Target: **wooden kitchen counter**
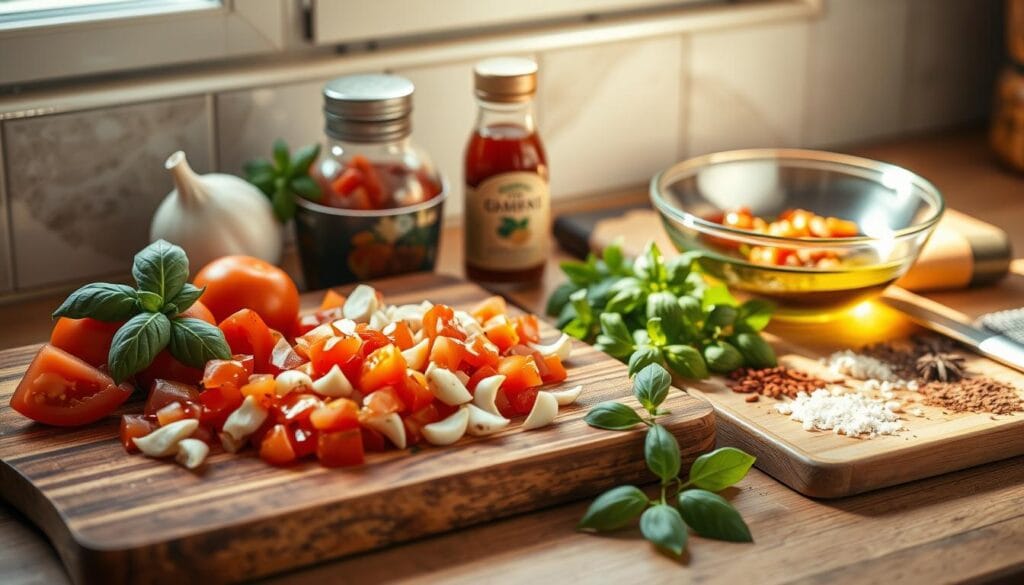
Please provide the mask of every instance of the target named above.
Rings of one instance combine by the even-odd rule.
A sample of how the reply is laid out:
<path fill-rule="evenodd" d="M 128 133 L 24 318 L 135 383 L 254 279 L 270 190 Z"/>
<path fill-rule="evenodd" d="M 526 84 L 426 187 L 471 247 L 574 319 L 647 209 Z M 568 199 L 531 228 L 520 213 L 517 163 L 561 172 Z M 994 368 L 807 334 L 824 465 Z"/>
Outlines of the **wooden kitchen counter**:
<path fill-rule="evenodd" d="M 805 498 L 755 469 L 726 495 L 742 513 L 755 537 L 755 544 L 733 544 L 691 537 L 688 554 L 681 562 L 657 553 L 633 530 L 606 536 L 585 535 L 573 531 L 588 502 L 564 505 L 270 578 L 269 583 L 382 583 L 391 581 L 481 583 L 560 582 L 669 583 L 708 582 L 739 583 L 855 583 L 1024 582 L 1024 458 L 1017 458 L 840 500 L 819 501 Z M 1007 229 L 1017 251 L 1024 246 L 1024 177 L 1002 170 L 991 160 L 981 132 L 969 131 L 899 141 L 853 150 L 857 153 L 903 165 L 931 179 L 946 196 L 950 206 Z M 46 539 L 7 505 L 0 503 L 0 584 L 66 584 L 67 578 Z M 990 289 L 930 295 L 973 316 L 985 311 L 1024 305 L 1024 263 L 1017 262 L 1018 273 Z M 46 336 L 52 299 L 0 307 L 0 321 L 5 327 L 1 347 L 13 340 L 38 341 Z M 525 307 L 541 313 L 546 292 L 560 280 L 553 257 L 543 287 L 513 292 L 511 296 Z M 461 260 L 460 228 L 450 228 L 444 233 L 440 271 L 459 273 Z M 615 204 L 644 196 L 624 195 L 588 204 Z M 883 327 L 906 330 L 907 324 L 897 318 Z"/>

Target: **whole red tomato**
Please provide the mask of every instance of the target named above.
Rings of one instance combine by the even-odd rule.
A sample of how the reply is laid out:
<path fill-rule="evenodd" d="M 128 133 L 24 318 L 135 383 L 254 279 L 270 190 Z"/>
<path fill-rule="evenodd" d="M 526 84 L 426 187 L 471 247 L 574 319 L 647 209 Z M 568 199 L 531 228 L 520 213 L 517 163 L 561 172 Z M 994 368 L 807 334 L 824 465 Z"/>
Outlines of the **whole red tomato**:
<path fill-rule="evenodd" d="M 247 256 L 226 256 L 209 263 L 195 276 L 194 285 L 207 288 L 200 299 L 220 322 L 244 307 L 256 312 L 268 326 L 289 336 L 298 316 L 299 296 L 295 283 L 283 270 L 262 260 Z"/>

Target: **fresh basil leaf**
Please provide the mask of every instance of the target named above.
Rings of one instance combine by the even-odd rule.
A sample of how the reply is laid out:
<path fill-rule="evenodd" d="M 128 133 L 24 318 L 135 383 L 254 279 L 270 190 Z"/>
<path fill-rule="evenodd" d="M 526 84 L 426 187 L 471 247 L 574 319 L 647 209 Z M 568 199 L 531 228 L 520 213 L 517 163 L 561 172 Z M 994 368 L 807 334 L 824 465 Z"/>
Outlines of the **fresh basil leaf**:
<path fill-rule="evenodd" d="M 619 274 L 623 269 L 625 261 L 624 255 L 621 248 L 622 242 L 621 237 L 605 247 L 602 254 L 603 260 L 609 272 L 613 274 Z"/>
<path fill-rule="evenodd" d="M 704 348 L 703 355 L 708 368 L 711 371 L 722 374 L 732 372 L 743 365 L 743 358 L 740 352 L 736 348 L 726 341 L 717 341 L 710 344 Z"/>
<path fill-rule="evenodd" d="M 171 327 L 169 345 L 171 354 L 179 361 L 194 368 L 202 368 L 210 359 L 230 359 L 231 351 L 221 330 L 217 327 L 199 319 L 187 317 L 178 317 L 171 321 Z"/>
<path fill-rule="evenodd" d="M 696 326 L 702 323 L 704 316 L 703 309 L 699 300 L 691 296 L 683 296 L 678 299 L 678 303 L 683 313 L 685 319 L 691 324 Z"/>
<path fill-rule="evenodd" d="M 687 534 L 683 520 L 676 508 L 665 504 L 659 504 L 647 508 L 640 517 L 640 531 L 646 539 L 659 547 L 672 553 L 677 556 L 681 555 L 686 546 Z"/>
<path fill-rule="evenodd" d="M 624 359 L 633 352 L 633 347 L 632 343 L 627 342 L 602 334 L 597 336 L 594 344 L 596 349 L 618 359 Z"/>
<path fill-rule="evenodd" d="M 754 368 L 763 368 L 774 367 L 778 364 L 773 348 L 757 333 L 741 332 L 730 337 L 729 340 L 739 351 L 742 355 L 747 366 Z"/>
<path fill-rule="evenodd" d="M 681 377 L 689 379 L 703 379 L 708 377 L 707 367 L 699 351 L 688 345 L 675 344 L 663 347 L 662 351 L 665 361 L 670 369 Z"/>
<path fill-rule="evenodd" d="M 576 312 L 578 318 L 589 325 L 594 322 L 592 310 L 587 299 L 586 289 L 580 289 L 570 295 L 569 299 Z"/>
<path fill-rule="evenodd" d="M 733 508 L 729 502 L 717 494 L 701 489 L 685 490 L 678 496 L 679 510 L 685 523 L 698 534 L 705 537 L 719 540 L 735 542 L 753 542 L 749 529 L 738 512 Z"/>
<path fill-rule="evenodd" d="M 101 321 L 114 322 L 126 320 L 138 312 L 136 291 L 132 287 L 120 284 L 100 283 L 94 283 L 82 287 L 71 293 L 57 309 L 52 314 L 53 318 L 62 317 L 78 319 L 87 317 Z"/>
<path fill-rule="evenodd" d="M 568 305 L 570 295 L 578 289 L 577 285 L 567 282 L 558 286 L 552 293 L 548 300 L 546 308 L 546 313 L 550 316 L 558 316 L 566 305 Z"/>
<path fill-rule="evenodd" d="M 560 265 L 561 269 L 572 283 L 580 287 L 586 286 L 599 279 L 600 275 L 592 264 L 578 261 L 563 261 Z"/>
<path fill-rule="evenodd" d="M 710 286 L 705 289 L 702 296 L 702 309 L 709 310 L 716 305 L 738 306 L 738 302 L 731 294 L 726 286 L 720 284 L 718 285 Z"/>
<path fill-rule="evenodd" d="M 164 240 L 160 239 L 152 243 L 135 255 L 132 272 L 140 291 L 147 291 L 159 295 L 162 301 L 175 297 L 187 282 L 189 274 L 189 264 L 188 259 L 183 249 Z"/>
<path fill-rule="evenodd" d="M 634 387 L 632 392 L 640 402 L 651 414 L 655 414 L 657 408 L 667 397 L 671 384 L 671 378 L 668 372 L 659 364 L 650 364 L 639 371 L 633 378 Z"/>
<path fill-rule="evenodd" d="M 587 291 L 588 302 L 593 306 L 598 307 L 605 306 L 611 294 L 612 288 L 616 280 L 614 277 L 606 277 L 588 286 Z"/>
<path fill-rule="evenodd" d="M 743 330 L 751 332 L 755 332 L 763 330 L 769 323 L 775 307 L 773 303 L 758 299 L 753 299 L 747 301 L 740 306 L 737 324 Z"/>
<path fill-rule="evenodd" d="M 293 218 L 295 213 L 296 205 L 294 196 L 289 189 L 282 187 L 276 187 L 271 200 L 272 206 L 276 217 L 282 222 L 286 222 Z"/>
<path fill-rule="evenodd" d="M 638 286 L 617 291 L 612 294 L 605 307 L 605 311 L 626 314 L 631 313 L 639 307 L 644 300 L 644 291 Z"/>
<path fill-rule="evenodd" d="M 671 258 L 665 263 L 666 279 L 667 284 L 672 288 L 685 290 L 691 288 L 687 286 L 687 278 L 692 271 L 693 262 L 701 255 L 698 251 L 690 251 Z"/>
<path fill-rule="evenodd" d="M 578 529 L 588 531 L 608 531 L 620 528 L 641 515 L 649 503 L 648 497 L 638 487 L 626 485 L 617 487 L 605 492 L 596 498 L 578 524 Z"/>
<path fill-rule="evenodd" d="M 173 316 L 185 311 L 195 303 L 202 295 L 206 287 L 200 288 L 195 286 L 187 282 L 178 294 L 166 304 L 173 304 L 174 308 L 174 313 L 169 316 Z"/>
<path fill-rule="evenodd" d="M 573 337 L 582 341 L 587 341 L 591 334 L 591 325 L 576 317 L 574 317 L 562 327 L 563 332 Z"/>
<path fill-rule="evenodd" d="M 731 447 L 724 447 L 698 457 L 694 462 L 689 473 L 689 483 L 699 488 L 715 492 L 720 491 L 735 484 L 745 476 L 755 461 L 754 457 L 738 449 Z"/>
<path fill-rule="evenodd" d="M 600 320 L 602 333 L 612 338 L 632 346 L 632 340 L 630 332 L 623 320 L 621 314 L 605 312 L 600 315 Z"/>
<path fill-rule="evenodd" d="M 691 333 L 680 305 L 676 296 L 669 292 L 656 292 L 647 297 L 647 317 L 660 319 L 661 327 L 665 334 L 667 342 L 679 342 L 689 338 Z"/>
<path fill-rule="evenodd" d="M 161 313 L 144 312 L 134 316 L 118 329 L 112 340 L 108 357 L 109 373 L 116 383 L 120 383 L 150 365 L 157 354 L 167 346 L 170 340 L 170 322 L 166 316 Z"/>
<path fill-rule="evenodd" d="M 149 312 L 162 312 L 161 309 L 164 305 L 164 300 L 159 294 L 149 291 L 142 290 L 137 291 L 139 307 L 144 311 Z"/>
<path fill-rule="evenodd" d="M 710 310 L 705 320 L 705 331 L 712 332 L 716 329 L 724 329 L 730 326 L 734 323 L 738 313 L 735 307 L 727 305 L 714 305 Z"/>
<path fill-rule="evenodd" d="M 655 242 L 652 240 L 647 243 L 644 251 L 636 260 L 634 264 L 634 271 L 637 277 L 647 282 L 661 284 L 665 283 L 665 267 L 663 262 L 661 253 Z"/>
<path fill-rule="evenodd" d="M 646 330 L 650 339 L 652 344 L 659 347 L 667 344 L 668 340 L 667 336 L 663 328 L 661 318 L 652 318 L 647 321 Z"/>
<path fill-rule="evenodd" d="M 677 477 L 680 471 L 681 459 L 680 449 L 677 439 L 663 426 L 656 424 L 648 429 L 645 440 L 645 458 L 648 468 L 661 479 L 663 484 Z"/>
<path fill-rule="evenodd" d="M 639 329 L 633 329 L 632 334 L 635 346 L 652 345 L 652 341 L 647 331 L 644 327 Z"/>
<path fill-rule="evenodd" d="M 290 186 L 292 191 L 305 199 L 313 201 L 319 201 L 323 198 L 320 186 L 309 176 L 303 175 L 291 179 Z"/>
<path fill-rule="evenodd" d="M 310 167 L 320 153 L 320 143 L 315 143 L 297 149 L 291 158 L 290 168 L 291 176 L 297 178 L 302 176 L 309 172 Z"/>
<path fill-rule="evenodd" d="M 290 159 L 289 148 L 287 144 L 282 138 L 279 138 L 274 141 L 272 149 L 273 153 L 273 157 L 276 168 L 280 174 L 287 176 L 290 171 Z"/>
<path fill-rule="evenodd" d="M 628 363 L 629 367 L 628 374 L 632 379 L 639 371 L 652 364 L 661 364 L 662 360 L 662 355 L 659 348 L 648 345 L 637 347 L 630 357 Z"/>
<path fill-rule="evenodd" d="M 613 401 L 607 401 L 598 404 L 589 410 L 584 419 L 587 424 L 593 427 L 609 430 L 628 430 L 643 422 L 642 418 L 631 408 L 621 403 Z"/>
<path fill-rule="evenodd" d="M 264 159 L 253 159 L 243 163 L 243 169 L 245 176 L 250 177 L 269 174 L 273 176 L 274 172 L 273 165 L 268 161 Z"/>

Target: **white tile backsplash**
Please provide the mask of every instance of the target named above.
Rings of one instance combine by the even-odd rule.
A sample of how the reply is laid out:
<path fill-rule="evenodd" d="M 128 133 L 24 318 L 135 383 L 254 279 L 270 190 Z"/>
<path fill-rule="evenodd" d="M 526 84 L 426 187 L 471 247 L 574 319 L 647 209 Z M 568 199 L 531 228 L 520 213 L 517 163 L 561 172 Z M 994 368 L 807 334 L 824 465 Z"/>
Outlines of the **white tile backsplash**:
<path fill-rule="evenodd" d="M 825 15 L 811 25 L 811 51 L 805 140 L 812 146 L 823 147 L 850 144 L 883 136 L 898 134 L 905 128 L 902 109 L 903 83 L 906 70 L 907 0 L 825 0 Z"/>
<path fill-rule="evenodd" d="M 12 261 L 10 252 L 9 239 L 10 235 L 8 217 L 8 205 L 5 188 L 6 182 L 4 176 L 4 155 L 2 125 L 0 123 L 0 293 L 12 291 L 14 280 L 12 272 Z"/>
<path fill-rule="evenodd" d="M 809 24 L 802 21 L 694 34 L 691 40 L 688 110 L 688 157 L 712 152 L 740 148 L 763 147 L 791 147 L 801 145 L 807 70 Z"/>
<path fill-rule="evenodd" d="M 675 36 L 547 52 L 541 55 L 538 99 L 541 136 L 545 143 L 550 164 L 552 193 L 555 198 L 581 194 L 602 192 L 646 182 L 652 174 L 677 160 L 681 126 L 680 94 L 684 79 L 684 44 L 681 37 Z"/>
<path fill-rule="evenodd" d="M 157 206 L 173 185 L 162 163 L 175 150 L 185 150 L 195 171 L 208 172 L 211 151 L 207 100 L 200 96 L 120 107 L 8 121 L 3 124 L 3 133 L 15 268 L 19 289 L 85 280 L 107 274 L 126 273 L 133 255 L 148 242 L 149 223 Z"/>

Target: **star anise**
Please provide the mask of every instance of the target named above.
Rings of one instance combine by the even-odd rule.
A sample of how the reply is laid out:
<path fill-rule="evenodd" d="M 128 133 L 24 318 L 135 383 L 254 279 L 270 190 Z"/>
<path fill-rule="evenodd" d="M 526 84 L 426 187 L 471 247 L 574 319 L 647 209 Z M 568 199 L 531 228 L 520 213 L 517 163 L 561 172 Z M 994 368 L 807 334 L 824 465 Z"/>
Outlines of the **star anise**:
<path fill-rule="evenodd" d="M 951 382 L 960 380 L 964 377 L 965 363 L 965 358 L 959 354 L 945 353 L 928 353 L 918 358 L 916 362 L 916 369 L 920 377 L 926 381 L 932 381 Z"/>

